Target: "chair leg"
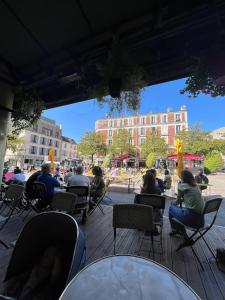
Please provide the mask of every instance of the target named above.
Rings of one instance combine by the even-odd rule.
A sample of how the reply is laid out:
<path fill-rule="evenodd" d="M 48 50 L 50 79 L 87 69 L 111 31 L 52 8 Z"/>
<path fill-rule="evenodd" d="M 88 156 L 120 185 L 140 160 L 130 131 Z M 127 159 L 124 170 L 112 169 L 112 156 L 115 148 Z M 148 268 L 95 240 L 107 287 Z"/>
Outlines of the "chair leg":
<path fill-rule="evenodd" d="M 6 218 L 6 219 L 2 225 L 1 224 L 0 231 L 5 227 L 5 226 L 8 222 L 12 215 L 15 209 L 15 208 L 16 207 L 12 208 L 10 213 L 9 214 Z"/>
<path fill-rule="evenodd" d="M 116 228 L 114 228 L 114 255 L 116 255 Z"/>
<path fill-rule="evenodd" d="M 154 240 L 153 233 L 151 233 L 151 243 L 153 255 L 153 259 L 155 259 L 155 255 L 154 246 Z"/>
<path fill-rule="evenodd" d="M 83 210 L 82 219 L 82 224 L 84 225 L 86 223 L 87 215 L 87 210 L 85 209 Z"/>
<path fill-rule="evenodd" d="M 7 249 L 9 249 L 9 246 L 4 242 L 2 242 L 4 241 L 0 239 L 0 244 L 1 244 Z"/>
<path fill-rule="evenodd" d="M 205 239 L 203 235 L 202 238 L 206 245 L 208 249 L 214 258 L 216 259 L 216 257 L 209 245 Z"/>
<path fill-rule="evenodd" d="M 193 247 L 192 245 L 191 247 L 192 251 L 197 260 L 200 265 L 202 269 L 203 272 L 204 270 L 204 268 L 198 256 Z"/>

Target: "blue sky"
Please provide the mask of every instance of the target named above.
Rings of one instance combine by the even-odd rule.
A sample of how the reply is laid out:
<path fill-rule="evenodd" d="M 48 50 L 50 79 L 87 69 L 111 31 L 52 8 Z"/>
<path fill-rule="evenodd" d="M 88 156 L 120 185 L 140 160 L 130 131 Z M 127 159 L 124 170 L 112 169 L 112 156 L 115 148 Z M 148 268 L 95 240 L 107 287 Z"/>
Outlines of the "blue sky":
<path fill-rule="evenodd" d="M 150 112 L 156 113 L 159 112 L 165 112 L 169 106 L 175 111 L 179 110 L 182 105 L 186 105 L 188 112 L 188 122 L 189 126 L 197 122 L 201 122 L 202 129 L 209 131 L 225 126 L 225 98 L 220 97 L 214 98 L 208 97 L 210 96 L 201 95 L 194 99 L 190 99 L 185 95 L 181 95 L 179 92 L 184 86 L 185 79 L 178 80 L 147 87 L 143 93 L 140 111 L 140 114 L 144 114 Z M 44 116 L 54 119 L 57 123 L 62 125 L 63 135 L 73 138 L 78 141 L 85 132 L 94 130 L 95 122 L 98 119 L 104 118 L 108 110 L 107 106 L 100 108 L 95 100 L 89 100 L 82 102 L 47 110 L 44 112 Z M 127 111 L 123 111 L 122 115 L 127 115 Z"/>

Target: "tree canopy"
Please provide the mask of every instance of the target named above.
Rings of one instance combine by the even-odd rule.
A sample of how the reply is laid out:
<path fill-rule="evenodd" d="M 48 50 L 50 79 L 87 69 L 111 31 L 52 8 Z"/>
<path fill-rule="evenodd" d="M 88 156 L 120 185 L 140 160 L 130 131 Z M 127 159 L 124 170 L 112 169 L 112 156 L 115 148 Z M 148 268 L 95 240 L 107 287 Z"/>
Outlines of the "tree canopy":
<path fill-rule="evenodd" d="M 78 145 L 78 151 L 79 151 L 81 155 L 87 156 L 91 156 L 93 162 L 93 156 L 98 153 L 103 154 L 105 154 L 106 150 L 106 146 L 103 141 L 103 137 L 101 135 L 97 134 L 93 131 L 94 132 L 89 132 L 85 133 L 80 142 Z"/>
<path fill-rule="evenodd" d="M 24 142 L 24 138 L 22 137 L 17 133 L 17 134 L 15 133 L 9 132 L 7 136 L 7 149 L 11 150 L 14 153 L 18 152 L 21 148 Z"/>
<path fill-rule="evenodd" d="M 210 153 L 214 150 L 216 150 L 224 154 L 225 150 L 225 140 L 213 140 L 212 137 L 209 132 L 205 131 L 200 128 L 200 123 L 195 123 L 194 125 L 187 130 L 180 131 L 178 135 L 177 133 L 177 138 L 181 139 L 183 142 L 184 152 L 205 155 L 205 156 L 209 153 Z"/>
<path fill-rule="evenodd" d="M 141 153 L 142 157 L 146 158 L 150 153 L 153 154 L 155 154 L 156 158 L 158 156 L 163 157 L 167 155 L 168 147 L 164 138 L 158 137 L 159 136 L 155 133 L 150 133 L 146 138 L 146 140 L 143 145 L 142 143 L 141 149 Z"/>
<path fill-rule="evenodd" d="M 134 153 L 135 151 L 135 149 L 133 145 L 129 144 L 129 140 L 130 136 L 127 130 L 125 129 L 119 129 L 117 133 L 116 131 L 113 136 L 112 145 L 109 146 L 108 149 L 109 152 L 115 155 L 120 154 L 124 153 L 122 152 Z"/>

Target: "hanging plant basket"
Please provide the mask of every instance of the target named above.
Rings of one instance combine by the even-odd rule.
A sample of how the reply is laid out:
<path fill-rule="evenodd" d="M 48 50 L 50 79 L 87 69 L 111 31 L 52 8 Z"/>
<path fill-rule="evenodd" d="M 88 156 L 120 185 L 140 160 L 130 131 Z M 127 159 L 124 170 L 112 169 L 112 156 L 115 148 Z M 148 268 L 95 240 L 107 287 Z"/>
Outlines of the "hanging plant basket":
<path fill-rule="evenodd" d="M 97 72 L 99 77 L 102 78 L 98 84 L 91 88 L 90 87 L 89 94 L 91 98 L 96 98 L 100 105 L 105 104 L 109 105 L 110 112 L 116 111 L 121 112 L 124 106 L 132 111 L 136 111 L 139 109 L 141 100 L 141 94 L 146 84 L 144 80 L 145 75 L 143 68 L 136 64 L 128 53 L 128 49 L 121 45 L 117 37 L 114 37 L 112 44 L 111 50 L 108 54 L 108 57 L 105 63 L 97 66 Z"/>
<path fill-rule="evenodd" d="M 21 130 L 31 126 L 36 123 L 45 107 L 44 102 L 37 96 L 34 95 L 36 94 L 31 95 L 20 91 L 20 92 L 15 94 L 14 101 L 13 110 L 11 114 L 11 116 L 13 127 L 13 132 L 15 133 Z"/>

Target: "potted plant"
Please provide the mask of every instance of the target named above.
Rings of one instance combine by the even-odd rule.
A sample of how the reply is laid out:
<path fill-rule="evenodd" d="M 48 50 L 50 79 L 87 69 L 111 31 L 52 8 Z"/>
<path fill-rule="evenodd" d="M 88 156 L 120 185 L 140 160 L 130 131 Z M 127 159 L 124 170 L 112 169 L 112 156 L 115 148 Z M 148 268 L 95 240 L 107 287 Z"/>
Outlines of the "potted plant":
<path fill-rule="evenodd" d="M 144 76 L 145 76 L 143 68 L 142 68 L 133 61 L 126 48 L 121 45 L 117 37 L 114 37 L 113 40 L 111 50 L 109 51 L 107 59 L 105 63 L 97 66 L 97 72 L 100 79 L 100 83 L 91 88 L 90 93 L 91 97 L 96 98 L 100 105 L 105 103 L 109 104 L 110 110 L 111 112 L 115 110 L 120 112 L 124 105 L 129 109 L 135 111 L 139 108 L 140 103 L 140 99 L 141 93 L 145 85 Z"/>
<path fill-rule="evenodd" d="M 40 117 L 43 110 L 45 108 L 44 103 L 34 92 L 34 94 L 30 94 L 23 92 L 25 91 L 20 91 L 15 94 L 14 101 L 13 110 L 11 114 L 12 124 L 13 124 L 14 132 L 16 132 L 28 127 L 32 126 Z"/>

